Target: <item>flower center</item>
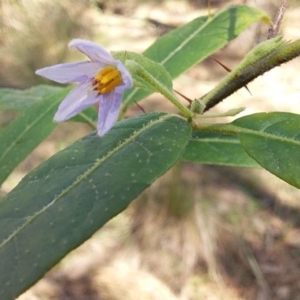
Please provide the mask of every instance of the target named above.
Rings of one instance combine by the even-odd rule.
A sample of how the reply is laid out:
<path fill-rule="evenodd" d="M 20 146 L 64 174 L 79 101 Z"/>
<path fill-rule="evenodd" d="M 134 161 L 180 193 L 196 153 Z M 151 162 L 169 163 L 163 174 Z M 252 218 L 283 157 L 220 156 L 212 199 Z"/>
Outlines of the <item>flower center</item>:
<path fill-rule="evenodd" d="M 94 88 L 94 90 L 100 92 L 98 93 L 104 94 L 109 92 L 122 83 L 122 77 L 120 71 L 114 67 L 111 66 L 107 66 L 98 73 L 95 77 L 93 82 Z"/>

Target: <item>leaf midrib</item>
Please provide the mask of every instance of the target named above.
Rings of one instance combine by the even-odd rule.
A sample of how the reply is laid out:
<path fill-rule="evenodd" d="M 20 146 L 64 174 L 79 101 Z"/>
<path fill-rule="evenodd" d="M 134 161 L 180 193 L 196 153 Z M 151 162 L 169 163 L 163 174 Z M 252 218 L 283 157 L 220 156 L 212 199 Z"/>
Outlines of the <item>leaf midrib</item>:
<path fill-rule="evenodd" d="M 191 139 L 190 142 L 199 142 L 220 143 L 235 144 L 239 144 L 241 143 L 237 140 L 224 140 L 220 139 L 220 140 L 213 138 L 206 138 L 200 139 L 202 138 L 197 138 L 195 139 Z"/>
<path fill-rule="evenodd" d="M 298 146 L 300 146 L 300 140 L 294 139 L 287 137 L 279 136 L 269 133 L 267 133 L 263 131 L 256 130 L 239 127 L 239 135 L 242 134 L 248 134 L 258 136 L 265 138 L 268 138 L 274 140 L 279 140 L 279 141 L 292 143 Z M 243 130 L 240 130 L 241 129 Z"/>

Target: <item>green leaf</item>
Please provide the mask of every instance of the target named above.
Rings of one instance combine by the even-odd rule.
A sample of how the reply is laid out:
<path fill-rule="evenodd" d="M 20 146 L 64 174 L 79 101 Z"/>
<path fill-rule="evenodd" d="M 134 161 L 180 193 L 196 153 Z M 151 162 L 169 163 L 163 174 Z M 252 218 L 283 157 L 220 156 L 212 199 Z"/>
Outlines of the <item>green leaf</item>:
<path fill-rule="evenodd" d="M 209 132 L 202 132 L 194 132 L 191 139 L 188 144 L 182 157 L 182 160 L 186 161 L 195 162 L 203 164 L 210 164 L 226 166 L 245 167 L 251 167 L 256 168 L 261 166 L 249 157 L 241 145 L 239 139 L 235 136 L 224 134 L 215 133 Z"/>
<path fill-rule="evenodd" d="M 191 126 L 183 119 L 176 116 L 158 113 L 154 114 L 146 114 L 117 123 L 104 137 L 100 138 L 94 133 L 85 137 L 64 150 L 55 155 L 26 176 L 15 189 L 0 202 L 0 299 L 8 300 L 13 299 L 35 282 L 70 251 L 81 244 L 110 219 L 125 209 L 131 201 L 156 179 L 162 175 L 179 160 L 191 134 Z"/>
<path fill-rule="evenodd" d="M 300 135 L 299 131 L 300 125 L 300 115 L 290 113 L 276 112 L 271 113 L 260 113 L 240 118 L 231 124 L 241 128 L 239 135 L 241 143 L 247 153 L 263 167 L 275 175 L 294 186 L 300 188 Z"/>
<path fill-rule="evenodd" d="M 24 90 L 5 88 L 0 89 L 0 110 L 6 110 L 21 111 L 29 107 L 42 101 L 52 95 L 58 92 L 63 90 L 65 88 L 55 86 L 47 85 L 39 85 L 28 89 Z M 90 107 L 70 120 L 72 121 L 88 123 L 94 129 L 94 123 L 97 119 L 97 113 L 94 108 Z"/>
<path fill-rule="evenodd" d="M 39 102 L 44 98 L 50 95 L 62 90 L 62 88 L 48 85 L 40 85 L 29 89 L 21 90 L 8 88 L 4 88 L 0 89 L 0 110 L 21 110 L 31 106 Z"/>
<path fill-rule="evenodd" d="M 13 121 L 2 130 L 0 132 L 0 170 L 1 168 L 0 177 L 0 186 L 3 182 L 16 166 L 24 160 L 53 130 L 58 124 L 53 122 L 53 117 L 57 109 L 59 102 L 66 96 L 70 89 L 59 89 L 59 91 L 46 97 L 44 101 L 40 101 L 23 110 L 21 114 Z"/>
<path fill-rule="evenodd" d="M 144 52 L 145 56 L 153 60 L 162 64 L 170 74 L 172 78 L 175 78 L 187 70 L 213 53 L 220 49 L 237 36 L 248 27 L 255 22 L 261 19 L 267 20 L 268 18 L 265 13 L 257 9 L 245 6 L 231 6 L 210 17 L 200 17 L 188 23 L 183 26 L 172 31 L 160 38 Z M 125 93 L 123 104 L 126 109 L 133 101 L 138 101 L 151 94 L 136 88 Z"/>

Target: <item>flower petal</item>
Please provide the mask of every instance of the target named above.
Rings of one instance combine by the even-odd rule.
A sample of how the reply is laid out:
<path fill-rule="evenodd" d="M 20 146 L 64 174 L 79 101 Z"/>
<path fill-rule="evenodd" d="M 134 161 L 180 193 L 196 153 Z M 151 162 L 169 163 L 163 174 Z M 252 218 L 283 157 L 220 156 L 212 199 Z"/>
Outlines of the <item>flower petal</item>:
<path fill-rule="evenodd" d="M 92 88 L 92 83 L 89 79 L 87 81 L 79 84 L 71 91 L 61 103 L 54 117 L 54 121 L 61 122 L 67 120 L 76 115 L 88 107 L 94 104 L 99 101 L 99 95 Z"/>
<path fill-rule="evenodd" d="M 42 76 L 46 78 L 60 83 L 79 82 L 85 81 L 89 78 L 94 78 L 95 75 L 101 70 L 103 66 L 99 63 L 89 62 L 84 62 L 72 63 L 68 63 L 60 64 L 40 69 L 36 71 L 36 74 Z"/>
<path fill-rule="evenodd" d="M 122 76 L 123 84 L 117 87 L 116 90 L 119 93 L 123 93 L 124 91 L 125 90 L 133 87 L 133 80 L 130 73 L 128 71 L 121 61 L 117 60 L 116 62 L 116 66 L 119 71 L 120 71 Z"/>
<path fill-rule="evenodd" d="M 106 65 L 115 65 L 115 61 L 114 59 L 108 51 L 99 45 L 94 43 L 90 41 L 79 39 L 73 39 L 69 44 L 69 48 L 73 48 L 74 47 L 78 49 L 79 51 L 83 53 L 91 59 L 91 61 L 104 63 Z"/>
<path fill-rule="evenodd" d="M 98 134 L 100 137 L 102 136 L 110 130 L 116 122 L 118 117 L 122 101 L 122 94 L 118 93 L 117 94 L 115 91 L 105 95 L 102 95 L 99 105 L 98 119 L 97 130 Z"/>

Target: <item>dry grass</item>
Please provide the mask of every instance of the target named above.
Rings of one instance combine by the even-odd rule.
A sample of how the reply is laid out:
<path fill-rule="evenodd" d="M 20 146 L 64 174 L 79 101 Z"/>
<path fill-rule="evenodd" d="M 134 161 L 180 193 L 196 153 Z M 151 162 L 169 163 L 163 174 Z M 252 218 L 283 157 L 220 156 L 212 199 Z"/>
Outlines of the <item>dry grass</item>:
<path fill-rule="evenodd" d="M 156 182 L 133 203 L 128 210 L 105 225 L 95 236 L 69 255 L 42 280 L 22 296 L 18 300 L 47 299 L 118 300 L 145 299 L 184 300 L 204 299 L 211 300 L 276 299 L 280 300 L 299 299 L 300 291 L 298 280 L 300 271 L 299 210 L 299 191 L 262 170 L 255 170 L 200 166 L 191 164 L 179 164 Z M 6 34 L 1 40 L 4 72 L 0 73 L 1 85 L 21 86 L 33 83 L 36 79 L 32 77 L 33 70 L 38 67 L 66 60 L 66 44 L 71 38 L 93 36 L 111 49 L 142 51 L 162 32 L 144 19 L 150 18 L 162 23 L 176 26 L 206 11 L 196 9 L 198 1 L 165 1 L 129 2 L 125 7 L 113 0 L 103 11 L 92 8 L 80 0 L 78 6 L 70 5 L 70 1 L 25 1 L 19 2 L 6 0 L 1 2 L 2 16 L 0 21 Z M 245 91 L 240 91 L 222 103 L 218 109 L 225 110 L 232 107 L 249 105 L 248 113 L 266 110 L 277 110 L 296 111 L 299 107 L 299 59 L 265 75 L 249 85 L 253 95 L 252 99 Z M 63 124 L 14 172 L 2 189 L 4 193 L 8 192 L 24 174 L 67 144 L 88 132 L 86 127 L 76 124 L 76 135 L 71 124 Z M 175 80 L 175 87 L 191 98 L 198 97 L 212 88 L 223 74 L 220 68 L 209 60 Z M 218 58 L 232 68 L 246 51 L 242 46 L 249 40 L 248 48 L 256 41 L 255 34 L 249 32 L 231 46 L 218 53 Z M 298 38 L 300 34 L 297 24 L 300 10 L 290 10 L 284 21 L 284 32 L 287 38 Z M 146 111 L 170 109 L 164 100 L 154 95 L 143 104 Z M 46 27 L 44 18 L 55 7 L 57 13 L 48 17 Z M 248 1 L 254 5 L 263 4 L 258 1 Z M 32 54 L 32 49 L 38 49 L 36 56 Z M 56 29 L 49 31 L 48 27 L 53 25 Z M 35 18 L 38 11 L 41 17 Z M 136 113 L 134 107 L 130 114 Z"/>

